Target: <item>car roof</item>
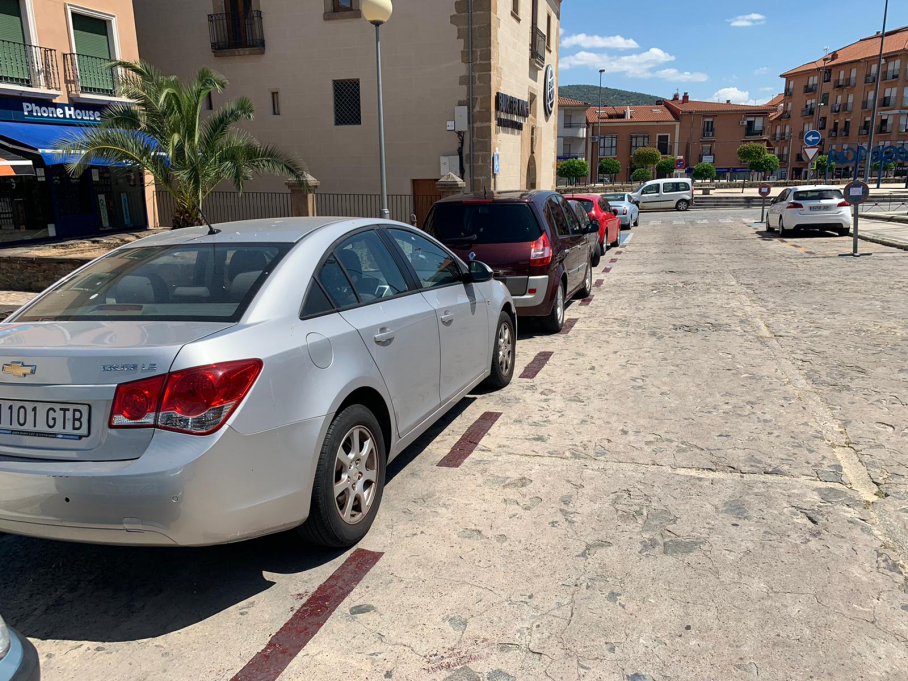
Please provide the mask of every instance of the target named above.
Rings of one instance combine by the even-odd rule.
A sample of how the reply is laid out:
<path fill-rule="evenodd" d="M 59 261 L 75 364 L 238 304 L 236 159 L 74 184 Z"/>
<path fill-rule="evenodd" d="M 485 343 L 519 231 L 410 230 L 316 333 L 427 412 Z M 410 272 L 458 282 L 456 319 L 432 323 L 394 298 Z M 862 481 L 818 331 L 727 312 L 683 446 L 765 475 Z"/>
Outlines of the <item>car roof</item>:
<path fill-rule="evenodd" d="M 545 198 L 558 193 L 553 190 L 516 190 L 514 191 L 497 191 L 479 192 L 463 194 L 458 194 L 440 199 L 437 203 L 447 203 L 473 201 L 518 202 L 531 202 L 536 200 Z"/>
<path fill-rule="evenodd" d="M 841 188 L 836 186 L 828 185 L 804 185 L 800 186 L 789 187 L 795 191 L 814 190 L 840 190 Z"/>
<path fill-rule="evenodd" d="M 220 223 L 212 225 L 219 233 L 211 235 L 207 226 L 181 228 L 150 236 L 128 244 L 123 248 L 169 245 L 177 245 L 185 243 L 213 243 L 217 244 L 235 242 L 254 243 L 295 243 L 314 231 L 326 226 L 346 221 L 357 222 L 363 218 L 325 217 L 297 217 L 260 219 Z"/>

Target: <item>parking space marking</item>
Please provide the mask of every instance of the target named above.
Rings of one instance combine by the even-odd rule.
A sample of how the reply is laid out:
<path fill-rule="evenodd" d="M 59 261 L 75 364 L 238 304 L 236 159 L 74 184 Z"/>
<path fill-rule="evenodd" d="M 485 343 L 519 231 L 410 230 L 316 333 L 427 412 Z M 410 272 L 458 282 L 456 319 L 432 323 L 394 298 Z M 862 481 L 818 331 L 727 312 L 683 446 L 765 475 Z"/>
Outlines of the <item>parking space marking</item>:
<path fill-rule="evenodd" d="M 628 233 L 621 243 L 626 246 L 628 244 L 629 244 L 634 235 L 634 233 Z"/>
<path fill-rule="evenodd" d="M 458 468 L 472 453 L 476 448 L 481 440 L 502 415 L 502 412 L 486 412 L 473 423 L 455 444 L 449 452 L 437 465 L 439 467 Z M 524 372 L 529 370 L 529 365 Z M 550 357 L 554 353 L 548 353 Z"/>
<path fill-rule="evenodd" d="M 551 351 L 544 351 L 538 353 L 535 357 L 526 367 L 519 377 L 522 379 L 532 379 L 536 377 L 541 370 L 555 353 Z"/>
<path fill-rule="evenodd" d="M 567 320 L 566 320 L 560 334 L 565 335 L 569 334 L 579 320 L 576 318 L 572 318 Z"/>
<path fill-rule="evenodd" d="M 594 287 L 597 288 L 601 287 L 604 282 L 604 279 L 599 279 L 595 281 Z"/>
<path fill-rule="evenodd" d="M 606 267 L 602 272 L 605 274 L 607 274 L 611 272 L 612 268 L 610 267 Z"/>
<path fill-rule="evenodd" d="M 620 255 L 624 252 L 623 250 L 619 250 L 615 252 L 615 255 Z"/>
<path fill-rule="evenodd" d="M 681 220 L 673 220 L 672 223 L 676 225 L 686 224 L 685 223 L 685 221 Z"/>
<path fill-rule="evenodd" d="M 613 258 L 608 261 L 612 264 L 616 263 L 618 262 L 617 258 Z"/>
<path fill-rule="evenodd" d="M 338 569 L 323 583 L 315 591 L 270 640 L 231 681 L 275 681 L 307 644 L 318 632 L 338 607 L 384 554 L 357 548 Z"/>
<path fill-rule="evenodd" d="M 581 300 L 580 305 L 581 306 L 589 306 L 595 296 L 591 295 L 590 296 Z"/>
<path fill-rule="evenodd" d="M 708 220 L 696 220 L 697 224 L 708 224 Z"/>

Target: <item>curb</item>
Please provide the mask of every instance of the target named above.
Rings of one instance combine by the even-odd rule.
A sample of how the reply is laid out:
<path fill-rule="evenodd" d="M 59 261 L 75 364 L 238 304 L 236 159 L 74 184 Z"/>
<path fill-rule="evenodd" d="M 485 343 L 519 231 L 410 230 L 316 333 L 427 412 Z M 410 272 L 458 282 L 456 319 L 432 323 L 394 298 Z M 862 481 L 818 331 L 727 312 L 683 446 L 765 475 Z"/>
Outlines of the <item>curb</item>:
<path fill-rule="evenodd" d="M 862 213 L 861 216 L 867 219 L 874 220 L 882 222 L 893 222 L 897 223 L 908 224 L 908 215 L 904 216 L 900 215 L 894 215 L 874 217 L 870 216 L 866 213 Z"/>
<path fill-rule="evenodd" d="M 868 236 L 859 232 L 859 239 L 865 241 L 874 243 L 903 250 L 908 250 L 908 242 L 904 241 L 890 239 L 885 237 L 880 237 L 872 235 Z"/>

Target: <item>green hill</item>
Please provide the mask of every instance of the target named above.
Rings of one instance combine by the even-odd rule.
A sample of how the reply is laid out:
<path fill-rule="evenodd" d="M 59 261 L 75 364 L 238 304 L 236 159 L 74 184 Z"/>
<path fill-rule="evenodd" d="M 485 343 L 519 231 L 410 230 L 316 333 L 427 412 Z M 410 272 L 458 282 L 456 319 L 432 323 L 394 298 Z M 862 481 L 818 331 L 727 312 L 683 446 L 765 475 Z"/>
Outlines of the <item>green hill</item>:
<path fill-rule="evenodd" d="M 655 104 L 657 100 L 664 99 L 663 97 L 618 89 L 602 87 L 602 106 L 616 106 L 650 104 Z M 585 102 L 594 106 L 598 105 L 598 87 L 594 85 L 568 85 L 559 87 L 559 96 Z"/>

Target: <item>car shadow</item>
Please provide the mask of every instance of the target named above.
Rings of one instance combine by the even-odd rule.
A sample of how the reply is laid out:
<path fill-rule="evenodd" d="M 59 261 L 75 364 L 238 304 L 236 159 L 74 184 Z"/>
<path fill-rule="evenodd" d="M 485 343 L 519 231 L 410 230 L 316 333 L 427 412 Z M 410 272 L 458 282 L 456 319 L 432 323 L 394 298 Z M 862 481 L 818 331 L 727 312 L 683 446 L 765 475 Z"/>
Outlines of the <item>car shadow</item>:
<path fill-rule="evenodd" d="M 784 238 L 785 241 L 800 240 L 806 240 L 836 238 L 851 238 L 851 234 L 843 236 L 834 231 L 802 230 L 794 230 L 788 229 Z M 777 231 L 769 231 L 764 228 L 755 232 L 763 240 L 778 240 L 782 238 Z"/>

